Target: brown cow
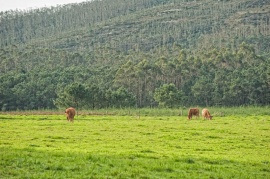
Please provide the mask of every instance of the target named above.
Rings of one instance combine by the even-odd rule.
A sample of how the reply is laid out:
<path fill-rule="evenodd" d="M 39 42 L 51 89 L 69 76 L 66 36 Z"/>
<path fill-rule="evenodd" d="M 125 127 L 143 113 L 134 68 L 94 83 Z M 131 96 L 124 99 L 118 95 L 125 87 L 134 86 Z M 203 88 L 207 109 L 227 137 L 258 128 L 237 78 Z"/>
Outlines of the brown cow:
<path fill-rule="evenodd" d="M 194 115 L 198 117 L 199 117 L 199 109 L 197 108 L 190 108 L 188 112 L 188 118 L 189 120 L 192 119 L 193 114 Z"/>
<path fill-rule="evenodd" d="M 204 119 L 208 119 L 211 120 L 213 116 L 211 116 L 209 111 L 207 110 L 209 109 L 204 108 L 202 111 L 202 117 L 203 115 Z"/>
<path fill-rule="evenodd" d="M 75 114 L 75 109 L 71 107 L 69 109 L 68 107 L 65 111 L 66 117 L 67 117 L 67 121 L 72 122 L 73 122 Z"/>

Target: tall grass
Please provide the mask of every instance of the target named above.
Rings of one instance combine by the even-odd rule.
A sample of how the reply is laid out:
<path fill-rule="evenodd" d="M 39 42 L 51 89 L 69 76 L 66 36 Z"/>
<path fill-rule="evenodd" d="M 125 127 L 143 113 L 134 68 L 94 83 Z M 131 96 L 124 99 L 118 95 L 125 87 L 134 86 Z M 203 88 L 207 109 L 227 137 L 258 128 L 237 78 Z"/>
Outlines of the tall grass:
<path fill-rule="evenodd" d="M 119 116 L 138 116 L 136 117 L 145 116 L 187 116 L 189 108 L 185 107 L 181 107 L 177 108 L 120 108 L 122 109 L 117 108 L 95 109 L 80 109 L 77 111 L 78 115 L 101 115 L 114 116 L 112 115 Z M 243 116 L 266 115 L 270 115 L 270 106 L 241 106 L 239 107 L 208 107 L 209 111 L 210 111 L 211 115 L 218 117 L 227 116 L 234 116 L 238 115 Z M 0 114 L 23 115 L 59 115 L 64 114 L 65 109 L 61 109 L 57 110 L 42 110 L 16 111 L 4 112 L 0 112 Z M 201 107 L 195 106 L 201 110 L 206 107 Z"/>
<path fill-rule="evenodd" d="M 108 115 L 129 116 L 187 116 L 188 114 L 188 109 L 190 109 L 185 107 L 182 107 L 178 108 L 132 108 L 114 109 L 112 108 L 108 109 L 84 110 L 80 111 L 81 114 L 100 115 Z M 217 117 L 228 116 L 233 116 L 240 115 L 244 116 L 265 115 L 270 115 L 270 107 L 268 106 L 244 106 L 240 107 L 207 107 L 212 115 Z M 201 110 L 206 107 L 197 107 Z"/>

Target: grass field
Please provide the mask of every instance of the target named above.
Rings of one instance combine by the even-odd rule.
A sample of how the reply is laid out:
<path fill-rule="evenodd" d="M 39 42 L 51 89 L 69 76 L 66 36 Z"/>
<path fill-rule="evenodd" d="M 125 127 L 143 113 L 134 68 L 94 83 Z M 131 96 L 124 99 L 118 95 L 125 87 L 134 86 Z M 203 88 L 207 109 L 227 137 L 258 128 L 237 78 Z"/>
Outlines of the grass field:
<path fill-rule="evenodd" d="M 49 114 L 15 114 L 1 113 L 0 118 L 0 178 L 38 178 L 64 178 L 150 178 L 222 178 L 270 178 L 270 115 L 238 115 L 220 116 L 216 115 L 213 120 L 196 119 L 188 121 L 186 116 L 171 115 L 167 116 L 158 115 L 154 116 L 150 115 L 79 115 L 72 124 L 67 122 L 64 115 Z"/>

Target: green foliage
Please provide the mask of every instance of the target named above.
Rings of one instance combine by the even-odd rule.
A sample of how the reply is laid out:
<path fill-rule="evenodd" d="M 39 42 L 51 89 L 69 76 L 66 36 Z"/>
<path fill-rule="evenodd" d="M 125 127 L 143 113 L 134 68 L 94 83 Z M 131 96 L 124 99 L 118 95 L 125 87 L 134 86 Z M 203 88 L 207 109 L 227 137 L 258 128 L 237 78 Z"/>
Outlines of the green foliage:
<path fill-rule="evenodd" d="M 172 107 L 176 105 L 189 106 L 199 105 L 204 106 L 212 106 L 269 105 L 270 97 L 269 71 L 270 67 L 269 44 L 269 2 L 246 0 L 217 1 L 213 0 L 206 1 L 184 0 L 139 0 L 135 1 L 113 0 L 94 1 L 55 7 L 23 11 L 14 11 L 0 12 L 0 110 L 13 110 L 52 109 L 57 107 L 72 106 L 77 106 L 94 109 L 120 107 L 157 107 L 157 102 L 154 98 L 155 89 L 161 89 L 163 85 L 172 84 L 181 92 L 181 100 L 176 99 L 172 102 L 162 103 L 159 98 L 160 105 Z"/>
<path fill-rule="evenodd" d="M 68 86 L 64 89 L 64 92 L 61 91 L 58 95 L 58 97 L 54 102 L 55 105 L 59 107 L 68 107 L 72 106 L 77 108 L 83 104 L 86 98 L 86 94 L 87 94 L 85 87 L 82 84 L 74 83 Z"/>
<path fill-rule="evenodd" d="M 0 30 L 0 47 L 18 44 L 23 44 L 27 43 L 35 45 L 37 44 L 47 48 L 68 49 L 72 50 L 79 49 L 88 50 L 97 47 L 106 47 L 113 48 L 119 51 L 139 50 L 148 51 L 153 48 L 162 46 L 171 47 L 175 44 L 198 51 L 215 47 L 235 47 L 245 41 L 254 45 L 258 51 L 269 54 L 269 11 L 267 10 L 270 2 L 265 2 L 249 0 L 237 0 L 223 1 L 209 0 L 197 1 L 193 0 L 189 1 L 183 0 L 139 0 L 135 1 L 113 0 L 114 1 L 106 0 L 101 1 L 95 0 L 87 2 L 62 6 L 23 11 L 14 11 L 0 12 L 1 21 Z"/>
<path fill-rule="evenodd" d="M 12 58 L 11 53 L 15 53 L 22 60 L 17 62 L 17 67 L 9 66 L 10 70 L 5 70 L 8 65 L 3 60 L 2 63 L 0 77 L 1 84 L 0 91 L 1 99 L 0 104 L 2 110 L 31 109 L 43 109 L 59 107 L 76 106 L 78 105 L 83 108 L 90 108 L 133 107 L 135 99 L 137 107 L 156 107 L 156 101 L 165 106 L 172 107 L 176 105 L 189 106 L 195 105 L 210 106 L 220 105 L 225 106 L 254 105 L 269 105 L 270 98 L 269 77 L 269 69 L 270 59 L 257 55 L 252 47 L 246 44 L 242 44 L 236 52 L 229 49 L 207 51 L 196 56 L 189 51 L 174 46 L 173 53 L 170 53 L 171 49 L 162 48 L 150 53 L 140 53 L 136 55 L 132 52 L 128 55 L 115 52 L 112 58 L 117 60 L 121 54 L 123 58 L 122 62 L 112 61 L 113 65 L 108 66 L 102 63 L 103 56 L 97 57 L 92 57 L 98 61 L 92 65 L 86 65 L 92 60 L 88 60 L 87 54 L 82 54 L 84 63 L 70 63 L 74 55 L 68 53 L 63 55 L 69 63 L 63 62 L 54 65 L 50 60 L 34 65 L 33 61 L 40 61 L 44 58 L 50 58 L 52 52 L 57 58 L 57 52 L 49 51 L 45 51 L 41 57 L 33 51 L 32 53 L 33 57 L 24 58 L 24 54 L 20 52 L 20 48 L 9 49 L 8 53 L 3 53 L 4 58 Z M 177 97 L 169 97 L 169 92 L 164 99 L 154 99 L 155 89 L 161 89 L 165 84 L 170 84 L 174 85 L 177 91 L 181 91 L 181 100 Z M 171 102 L 165 102 L 166 97 Z M 132 56 L 134 60 L 128 60 Z"/>
<path fill-rule="evenodd" d="M 134 107 L 136 103 L 136 99 L 134 95 L 133 94 L 128 92 L 125 88 L 121 87 L 122 88 L 119 88 L 115 91 L 110 91 L 110 93 L 106 93 L 111 95 L 109 96 L 108 94 L 107 97 L 109 100 L 111 105 L 109 106 L 118 108 L 125 107 Z"/>
<path fill-rule="evenodd" d="M 97 86 L 95 85 L 87 86 L 87 87 L 81 84 L 80 84 L 75 83 L 68 86 L 64 89 L 64 92 L 60 91 L 54 103 L 58 108 L 73 106 L 77 108 L 83 108 L 98 109 L 108 107 L 114 107 L 118 108 L 125 107 L 134 107 L 136 103 L 136 101 L 135 96 L 131 93 L 130 93 L 124 88 L 119 88 L 116 90 L 109 90 L 105 91 L 101 89 Z"/>
<path fill-rule="evenodd" d="M 97 85 L 92 85 L 87 88 L 87 92 L 85 100 L 86 100 L 86 104 L 93 109 L 98 108 L 104 107 L 104 104 L 103 104 L 105 100 L 104 96 L 104 92 L 101 90 L 100 89 Z"/>
<path fill-rule="evenodd" d="M 170 107 L 170 108 L 174 107 L 179 106 L 180 103 L 181 105 L 182 96 L 182 92 L 177 90 L 177 89 L 174 84 L 165 84 L 159 88 L 156 89 L 154 94 L 154 98 L 159 104 L 159 106 L 164 107 Z"/>

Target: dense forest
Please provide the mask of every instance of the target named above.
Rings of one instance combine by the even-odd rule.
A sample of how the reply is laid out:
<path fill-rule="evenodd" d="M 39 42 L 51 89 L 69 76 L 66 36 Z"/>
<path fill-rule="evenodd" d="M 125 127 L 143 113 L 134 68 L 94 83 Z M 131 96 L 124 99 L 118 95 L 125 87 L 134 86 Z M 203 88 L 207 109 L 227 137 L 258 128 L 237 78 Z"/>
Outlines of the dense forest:
<path fill-rule="evenodd" d="M 72 106 L 83 108 L 141 107 L 220 106 L 260 105 L 270 105 L 270 1 L 264 0 L 120 0 L 95 0 L 81 3 L 21 11 L 10 11 L 0 12 L 0 110 L 17 110 L 50 109 Z"/>

